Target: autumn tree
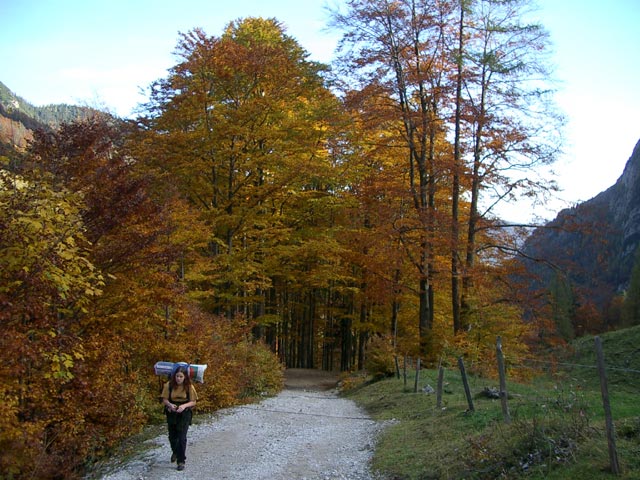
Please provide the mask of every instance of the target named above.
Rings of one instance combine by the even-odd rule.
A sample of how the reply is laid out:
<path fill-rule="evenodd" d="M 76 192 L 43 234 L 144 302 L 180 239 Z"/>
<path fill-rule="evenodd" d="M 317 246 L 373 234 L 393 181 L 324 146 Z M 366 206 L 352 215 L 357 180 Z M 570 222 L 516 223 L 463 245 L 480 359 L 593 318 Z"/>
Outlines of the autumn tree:
<path fill-rule="evenodd" d="M 376 136 L 381 130 L 372 132 L 364 119 L 357 117 L 358 103 L 367 100 L 366 96 L 350 99 L 344 103 L 355 112 L 351 115 L 351 125 L 343 130 L 346 148 L 336 152 L 341 162 L 349 166 L 349 187 L 339 194 L 343 202 L 340 226 L 342 231 L 339 240 L 343 249 L 342 258 L 351 269 L 352 281 L 350 292 L 345 291 L 344 303 L 349 306 L 350 314 L 343 317 L 341 330 L 342 343 L 356 347 L 343 351 L 341 369 L 348 369 L 355 365 L 363 369 L 365 349 L 369 337 L 373 334 L 390 333 L 389 322 L 393 320 L 385 316 L 385 307 L 392 302 L 391 280 L 394 276 L 388 274 L 395 269 L 395 255 L 388 256 L 388 241 L 393 243 L 392 222 L 385 216 L 389 211 L 384 205 L 394 204 L 393 193 L 381 191 L 381 184 L 390 187 L 386 182 L 393 182 L 393 172 L 398 173 L 389 161 L 385 162 L 376 151 L 384 148 L 385 140 Z M 358 335 L 350 339 L 351 332 Z"/>
<path fill-rule="evenodd" d="M 350 186 L 346 194 L 349 198 L 345 205 L 349 222 L 343 236 L 345 247 L 345 258 L 353 267 L 358 283 L 359 324 L 367 324 L 370 333 L 390 338 L 393 346 L 403 352 L 414 355 L 418 353 L 418 343 L 413 335 L 405 336 L 406 331 L 413 331 L 406 323 L 415 305 L 411 299 L 419 289 L 419 276 L 409 260 L 417 257 L 416 242 L 410 239 L 417 237 L 422 229 L 420 221 L 416 214 L 411 193 L 406 187 L 409 177 L 404 159 L 397 154 L 403 147 L 403 139 L 398 133 L 401 124 L 396 119 L 390 116 L 382 120 L 377 114 L 387 106 L 385 99 L 365 89 L 361 92 L 351 91 L 344 96 L 344 105 L 351 118 L 351 126 L 343 130 L 349 134 L 348 147 L 342 155 L 342 161 L 349 165 L 350 177 Z"/>
<path fill-rule="evenodd" d="M 499 249 L 504 253 L 517 254 L 518 246 L 496 214 L 498 204 L 524 196 L 531 198 L 543 197 L 554 185 L 543 180 L 538 169 L 554 160 L 559 119 L 549 107 L 545 57 L 547 36 L 542 28 L 522 21 L 527 13 L 527 1 L 390 1 L 363 2 L 355 0 L 346 3 L 346 12 L 334 11 L 334 24 L 343 30 L 343 75 L 349 85 L 387 99 L 387 110 L 377 109 L 380 123 L 392 116 L 402 123 L 407 169 L 410 173 L 409 188 L 414 196 L 414 206 L 422 224 L 421 255 L 415 265 L 423 277 L 419 314 L 423 344 L 435 318 L 433 287 L 436 283 L 434 263 L 444 249 L 449 250 L 450 301 L 454 333 L 463 333 L 473 326 L 477 306 L 487 304 L 482 292 L 474 287 L 476 275 L 487 275 L 487 270 L 478 261 L 493 262 L 503 254 L 489 251 Z"/>
<path fill-rule="evenodd" d="M 417 218 L 420 224 L 415 241 L 419 246 L 412 261 L 419 274 L 419 325 L 421 342 L 425 348 L 429 338 L 434 316 L 433 266 L 435 255 L 435 233 L 443 220 L 442 213 L 437 207 L 438 190 L 448 183 L 445 173 L 444 113 L 449 85 L 445 74 L 449 61 L 444 40 L 449 37 L 447 20 L 453 7 L 452 2 L 439 2 L 430 8 L 413 2 L 366 1 L 355 0 L 347 2 L 347 12 L 333 11 L 333 25 L 345 31 L 342 43 L 344 72 L 349 85 L 355 85 L 380 98 L 378 114 L 382 122 L 394 117 L 398 123 L 398 135 L 403 139 L 405 164 L 409 173 L 408 186 Z"/>
<path fill-rule="evenodd" d="M 248 324 L 229 324 L 201 310 L 187 297 L 182 265 L 193 258 L 197 249 L 206 242 L 201 235 L 200 219 L 169 185 L 159 190 L 155 171 L 144 168 L 130 142 L 137 138 L 125 124 L 105 115 L 61 126 L 57 131 L 38 132 L 24 161 L 11 167 L 20 172 L 0 168 L 0 305 L 0 323 L 6 331 L 0 351 L 0 376 L 6 407 L 0 417 L 0 466 L 13 478 L 76 478 L 88 461 L 99 459 L 120 441 L 138 431 L 149 417 L 160 413 L 157 403 L 158 378 L 153 375 L 152 365 L 159 360 L 182 361 L 210 364 L 217 380 L 202 386 L 200 408 L 205 411 L 232 404 L 240 398 L 278 389 L 281 384 L 281 370 L 276 358 L 267 349 L 251 344 Z M 105 398 L 119 398 L 105 410 Z"/>
<path fill-rule="evenodd" d="M 0 170 L 0 300 L 0 320 L 4 333 L 0 341 L 0 381 L 4 406 L 0 418 L 1 471 L 17 479 L 29 472 L 35 477 L 46 478 L 67 473 L 77 465 L 72 461 L 67 466 L 58 454 L 60 445 L 69 445 L 82 421 L 83 414 L 71 394 L 77 364 L 82 362 L 87 354 L 86 346 L 78 334 L 77 326 L 104 287 L 103 278 L 92 262 L 81 216 L 84 207 L 81 197 L 63 188 L 55 187 L 49 174 L 36 181 Z M 59 401 L 70 400 L 64 412 L 59 407 Z"/>
<path fill-rule="evenodd" d="M 460 0 L 458 7 L 459 15 L 458 21 L 457 42 L 452 53 L 452 57 L 455 61 L 455 102 L 453 120 L 453 129 L 454 133 L 453 144 L 453 159 L 451 167 L 452 186 L 451 195 L 451 297 L 453 328 L 454 332 L 458 332 L 462 329 L 461 320 L 461 307 L 460 303 L 461 293 L 461 286 L 460 223 L 460 204 L 462 187 L 461 182 L 465 170 L 462 158 L 462 116 L 463 106 L 462 102 L 464 54 L 467 37 L 465 21 L 465 14 L 468 14 L 469 2 L 465 0 Z"/>
<path fill-rule="evenodd" d="M 468 10 L 466 15 L 460 17 L 460 33 L 456 54 L 461 66 L 457 77 L 462 86 L 462 123 L 464 158 L 467 165 L 470 207 L 466 228 L 467 234 L 464 262 L 463 285 L 460 298 L 460 318 L 456 323 L 459 329 L 467 329 L 473 319 L 473 275 L 478 251 L 488 248 L 504 248 L 507 252 L 512 248 L 498 243 L 492 246 L 479 242 L 478 233 L 486 229 L 504 228 L 504 222 L 497 220 L 497 209 L 502 203 L 515 201 L 519 198 L 543 199 L 556 185 L 542 176 L 543 168 L 552 163 L 558 150 L 558 134 L 562 120 L 554 109 L 550 97 L 552 91 L 549 81 L 548 36 L 542 25 L 525 22 L 531 2 L 527 0 L 483 0 L 475 2 L 460 2 L 460 12 Z M 472 32 L 467 39 L 464 35 L 464 31 Z"/>
<path fill-rule="evenodd" d="M 153 197 L 151 190 L 152 183 L 149 174 L 139 170 L 126 145 L 127 127 L 107 117 L 97 117 L 87 121 L 65 124 L 58 131 L 38 134 L 31 148 L 32 160 L 30 164 L 52 173 L 64 187 L 83 196 L 85 207 L 82 212 L 87 237 L 92 244 L 92 259 L 107 278 L 106 288 L 112 301 L 115 295 L 123 295 L 118 306 L 105 304 L 100 316 L 109 322 L 108 328 L 112 330 L 119 328 L 126 330 L 127 316 L 124 312 L 132 313 L 144 303 L 137 295 L 163 294 L 168 302 L 175 296 L 177 274 L 176 265 L 179 253 L 169 240 L 172 228 L 170 207 L 175 205 L 167 194 L 161 199 Z M 109 317 L 116 313 L 122 321 L 115 322 Z M 140 288 L 142 283 L 147 286 L 144 290 Z"/>
<path fill-rule="evenodd" d="M 30 441 L 46 451 L 47 461 L 34 463 L 41 469 L 34 476 L 49 478 L 48 469 L 69 472 L 79 469 L 86 456 L 95 455 L 142 426 L 148 404 L 139 400 L 149 393 L 149 366 L 156 362 L 166 340 L 167 327 L 164 312 L 166 304 L 179 308 L 181 288 L 176 270 L 177 256 L 170 239 L 172 225 L 167 208 L 173 204 L 161 204 L 150 194 L 148 177 L 136 170 L 136 161 L 127 153 L 125 126 L 106 115 L 62 126 L 57 131 L 37 132 L 25 163 L 21 166 L 28 182 L 38 191 L 45 192 L 47 187 L 58 197 L 69 202 L 82 199 L 75 210 L 68 212 L 61 200 L 52 197 L 43 202 L 50 211 L 67 216 L 86 242 L 75 241 L 73 231 L 48 234 L 46 240 L 52 251 L 62 255 L 65 263 L 55 262 L 65 275 L 46 271 L 46 278 L 64 281 L 66 276 L 77 275 L 87 283 L 92 277 L 78 269 L 91 267 L 101 279 L 100 294 L 78 306 L 54 310 L 51 303 L 34 292 L 30 296 L 30 307 L 18 306 L 23 315 L 31 309 L 42 308 L 50 314 L 39 316 L 47 335 L 32 335 L 33 351 L 47 349 L 52 341 L 62 345 L 67 337 L 74 350 L 47 353 L 45 357 L 59 363 L 50 381 L 50 391 L 41 390 L 47 385 L 47 371 L 36 373 L 30 391 L 36 412 L 47 412 L 49 420 L 44 427 L 46 441 L 40 445 L 35 436 Z M 133 394 L 123 398 L 111 409 L 104 411 L 104 398 L 116 397 L 123 387 Z M 63 251 L 60 245 L 83 247 L 84 259 Z M 18 415 L 28 429 L 28 409 L 24 406 Z M 21 289 L 9 283 L 8 295 L 15 298 Z M 29 458 L 34 456 L 23 448 L 25 444 L 14 447 Z M 58 286 L 65 299 L 70 287 Z M 92 289 L 79 287 L 83 295 L 89 295 Z M 37 289 L 42 296 L 45 284 L 41 284 Z M 25 326 L 25 333 L 38 331 Z M 31 198 L 26 205 L 38 205 Z"/>
<path fill-rule="evenodd" d="M 208 310 L 232 317 L 238 314 L 272 324 L 278 310 L 273 289 L 275 280 L 285 278 L 282 274 L 291 258 L 304 258 L 306 242 L 319 239 L 299 229 L 314 228 L 314 221 L 322 216 L 323 203 L 330 205 L 331 189 L 336 189 L 336 177 L 329 159 L 326 141 L 338 102 L 326 87 L 322 74 L 326 67 L 306 59 L 308 55 L 275 19 L 247 18 L 230 23 L 220 37 L 212 37 L 197 29 L 182 35 L 177 50 L 181 60 L 171 71 L 169 76 L 154 84 L 147 118 L 141 122 L 147 130 L 147 161 L 175 184 L 209 227 L 207 262 L 199 269 L 194 265 L 185 272 L 192 293 Z"/>

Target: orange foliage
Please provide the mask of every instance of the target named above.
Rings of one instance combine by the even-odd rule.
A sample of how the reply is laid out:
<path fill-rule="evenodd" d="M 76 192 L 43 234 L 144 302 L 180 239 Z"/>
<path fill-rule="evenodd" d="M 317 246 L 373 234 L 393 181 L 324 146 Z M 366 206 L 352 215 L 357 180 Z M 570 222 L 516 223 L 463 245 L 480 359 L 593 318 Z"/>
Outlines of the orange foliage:
<path fill-rule="evenodd" d="M 200 392 L 199 410 L 208 411 L 233 404 L 248 396 L 281 389 L 281 370 L 275 357 L 259 345 L 252 345 L 247 323 L 218 319 L 200 312 L 187 297 L 179 267 L 198 244 L 198 226 L 179 200 L 171 196 L 171 189 L 155 193 L 149 178 L 137 171 L 124 146 L 123 131 L 99 119 L 62 127 L 61 132 L 38 136 L 31 153 L 32 164 L 26 165 L 24 178 L 1 171 L 0 237 L 0 321 L 5 333 L 0 339 L 0 391 L 4 402 L 0 417 L 0 471 L 12 478 L 79 478 L 86 464 L 102 456 L 162 411 L 157 401 L 159 379 L 153 374 L 153 365 L 160 360 L 185 361 L 210 365 Z"/>
<path fill-rule="evenodd" d="M 489 164 L 475 172 L 473 189 L 463 175 L 461 198 L 473 197 L 451 219 L 451 148 L 445 134 L 447 119 L 438 117 L 446 102 L 442 71 L 449 55 L 433 55 L 435 69 L 405 78 L 424 98 L 377 82 L 345 96 L 343 107 L 354 117 L 351 129 L 337 113 L 339 101 L 325 85 L 321 65 L 306 61 L 305 51 L 273 20 L 249 19 L 230 24 L 222 37 L 209 37 L 199 30 L 183 35 L 177 50 L 182 59 L 166 79 L 154 84 L 148 118 L 138 119 L 145 128 L 135 133 L 107 116 L 63 126 L 58 132 L 37 133 L 23 169 L 25 191 L 20 190 L 9 176 L 0 177 L 0 325 L 0 394 L 5 401 L 0 416 L 0 470 L 13 478 L 79 478 L 85 463 L 99 457 L 162 411 L 156 399 L 162 381 L 151 370 L 156 361 L 182 361 L 208 365 L 204 384 L 198 385 L 198 411 L 210 411 L 281 389 L 283 368 L 271 352 L 252 337 L 253 314 L 289 364 L 313 363 L 323 345 L 341 355 L 341 369 L 363 364 L 367 339 L 373 334 L 393 334 L 377 347 L 384 362 L 393 353 L 426 355 L 425 364 L 464 356 L 471 371 L 493 376 L 496 336 L 501 335 L 508 364 L 528 355 L 534 325 L 541 334 L 535 341 L 556 341 L 556 331 L 544 332 L 545 322 L 524 324 L 507 256 L 512 238 L 493 232 L 490 218 L 480 218 L 476 207 L 480 191 L 510 192 L 514 185 Z M 509 142 L 518 147 L 524 140 L 505 118 L 497 118 L 488 126 L 476 153 L 492 161 L 508 158 Z M 452 329 L 452 254 L 464 259 L 464 322 Z M 587 304 L 578 311 L 582 332 L 598 328 L 601 322 Z M 397 112 L 421 99 L 423 110 Z M 398 106 L 391 91 L 412 100 Z M 467 232 L 451 232 L 466 223 Z M 407 63 L 408 72 L 421 63 Z"/>
<path fill-rule="evenodd" d="M 603 331 L 603 316 L 598 307 L 591 301 L 587 301 L 578 306 L 575 313 L 575 328 L 577 336 L 581 336 L 587 334 L 595 334 Z"/>

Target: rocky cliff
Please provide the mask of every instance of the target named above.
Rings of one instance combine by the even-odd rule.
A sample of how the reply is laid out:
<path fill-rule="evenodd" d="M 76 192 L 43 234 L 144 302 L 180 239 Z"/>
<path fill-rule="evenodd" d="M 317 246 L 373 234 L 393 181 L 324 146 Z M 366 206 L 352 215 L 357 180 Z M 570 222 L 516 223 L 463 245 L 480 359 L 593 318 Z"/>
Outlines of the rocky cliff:
<path fill-rule="evenodd" d="M 622 175 L 614 186 L 601 194 L 603 201 L 609 205 L 609 210 L 612 217 L 612 223 L 620 229 L 622 237 L 622 242 L 620 254 L 622 259 L 627 265 L 632 263 L 634 253 L 640 241 L 640 140 L 636 145 Z"/>
<path fill-rule="evenodd" d="M 621 176 L 613 186 L 589 200 L 573 208 L 562 210 L 555 219 L 544 227 L 536 229 L 524 245 L 528 256 L 549 262 L 530 262 L 528 266 L 542 277 L 541 286 L 549 282 L 555 272 L 562 272 L 580 292 L 583 298 L 587 297 L 600 307 L 604 307 L 613 296 L 627 288 L 633 264 L 635 251 L 640 243 L 640 140 L 636 145 Z M 547 267 L 552 264 L 556 269 Z"/>

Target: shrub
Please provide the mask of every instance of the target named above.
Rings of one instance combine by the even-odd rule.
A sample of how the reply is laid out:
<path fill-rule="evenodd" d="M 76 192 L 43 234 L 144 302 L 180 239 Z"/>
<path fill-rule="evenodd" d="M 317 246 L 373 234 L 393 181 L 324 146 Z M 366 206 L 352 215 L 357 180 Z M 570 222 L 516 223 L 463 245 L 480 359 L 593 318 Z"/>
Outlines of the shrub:
<path fill-rule="evenodd" d="M 284 368 L 275 355 L 262 343 L 246 340 L 235 346 L 235 357 L 241 362 L 240 369 L 241 373 L 240 376 L 242 388 L 241 397 L 248 398 L 273 395 L 282 389 L 284 384 Z"/>
<path fill-rule="evenodd" d="M 364 365 L 369 374 L 376 378 L 382 378 L 395 375 L 395 352 L 389 339 L 384 336 L 377 336 L 372 339 L 369 344 L 367 349 L 367 353 Z"/>

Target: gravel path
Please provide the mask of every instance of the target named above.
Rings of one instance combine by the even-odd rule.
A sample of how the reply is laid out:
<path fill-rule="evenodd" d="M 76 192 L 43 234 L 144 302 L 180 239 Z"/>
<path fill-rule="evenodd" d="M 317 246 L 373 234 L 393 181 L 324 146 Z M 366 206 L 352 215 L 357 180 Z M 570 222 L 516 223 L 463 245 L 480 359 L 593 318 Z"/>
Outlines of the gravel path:
<path fill-rule="evenodd" d="M 372 480 L 376 477 L 369 471 L 369 463 L 372 455 L 376 436 L 382 425 L 372 420 L 350 400 L 338 397 L 335 390 L 325 390 L 328 381 L 314 383 L 318 389 L 312 390 L 314 382 L 303 379 L 295 372 L 285 390 L 278 395 L 256 404 L 222 410 L 189 428 L 186 469 L 180 473 L 169 460 L 170 450 L 166 434 L 150 441 L 154 447 L 141 457 L 128 463 L 119 470 L 103 477 L 103 480 L 181 479 L 200 480 Z"/>

